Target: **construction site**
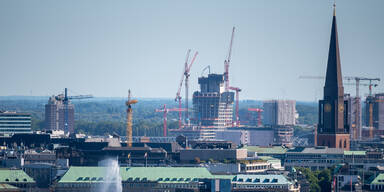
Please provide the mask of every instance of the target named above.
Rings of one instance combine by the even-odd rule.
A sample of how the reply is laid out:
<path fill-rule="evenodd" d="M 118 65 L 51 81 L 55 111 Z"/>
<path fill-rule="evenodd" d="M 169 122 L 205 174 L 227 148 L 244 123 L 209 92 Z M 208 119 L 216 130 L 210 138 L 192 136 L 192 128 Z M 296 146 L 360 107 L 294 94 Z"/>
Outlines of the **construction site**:
<path fill-rule="evenodd" d="M 254 137 L 258 135 L 271 135 L 266 143 L 273 144 L 292 145 L 292 140 L 294 129 L 298 115 L 295 108 L 296 103 L 292 100 L 271 100 L 265 101 L 262 107 L 248 109 L 248 116 L 252 116 L 252 123 L 244 119 L 240 122 L 239 111 L 239 93 L 243 90 L 237 86 L 230 85 L 230 75 L 229 70 L 231 62 L 232 48 L 234 42 L 235 28 L 233 27 L 227 56 L 224 62 L 224 71 L 220 74 L 210 72 L 210 65 L 203 69 L 202 75 L 198 78 L 199 90 L 193 92 L 192 97 L 192 107 L 189 107 L 189 80 L 191 68 L 196 59 L 198 52 L 196 52 L 190 60 L 191 50 L 188 50 L 184 64 L 184 68 L 180 82 L 177 91 L 175 100 L 178 104 L 178 108 L 166 108 L 166 104 L 162 109 L 157 109 L 156 112 L 163 112 L 163 136 L 175 136 L 182 135 L 192 139 L 212 140 L 216 139 L 237 141 L 240 144 L 251 144 L 250 134 Z M 384 94 L 373 94 L 372 88 L 379 86 L 380 78 L 349 76 L 344 76 L 344 86 L 356 86 L 356 92 L 354 96 L 350 94 L 345 94 L 344 99 L 347 104 L 347 123 L 351 141 L 357 141 L 367 139 L 372 139 L 376 136 L 384 135 L 384 105 L 380 103 L 384 100 Z M 167 129 L 167 112 L 178 112 L 178 129 Z M 364 102 L 360 95 L 360 86 L 368 87 L 369 93 Z M 324 76 L 300 76 L 301 79 L 316 79 L 325 80 Z M 182 99 L 181 93 L 183 85 L 185 89 L 185 98 Z M 208 69 L 208 74 L 204 74 Z M 255 131 L 255 133 L 250 133 L 250 131 Z M 259 130 L 260 134 L 256 134 Z"/>

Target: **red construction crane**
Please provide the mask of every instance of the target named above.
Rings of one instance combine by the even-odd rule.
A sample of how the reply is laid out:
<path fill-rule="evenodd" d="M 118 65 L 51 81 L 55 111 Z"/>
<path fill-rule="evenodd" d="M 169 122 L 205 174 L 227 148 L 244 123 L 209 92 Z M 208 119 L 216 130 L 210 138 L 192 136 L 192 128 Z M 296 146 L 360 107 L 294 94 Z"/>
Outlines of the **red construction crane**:
<path fill-rule="evenodd" d="M 233 27 L 231 39 L 229 49 L 228 56 L 226 60 L 224 62 L 224 75 L 225 87 L 225 91 L 227 91 L 228 92 L 230 88 L 229 87 L 229 67 L 231 58 L 232 48 L 234 37 L 235 27 Z"/>
<path fill-rule="evenodd" d="M 241 89 L 237 87 L 229 87 L 230 90 L 232 90 L 236 91 L 236 125 L 238 128 L 240 124 L 239 115 L 239 92 L 241 92 Z"/>
<path fill-rule="evenodd" d="M 257 112 L 257 125 L 260 126 L 261 126 L 262 122 L 261 124 L 261 112 L 263 112 L 263 109 L 257 108 L 248 108 L 248 111 L 252 111 Z"/>
<path fill-rule="evenodd" d="M 170 112 L 175 111 L 182 112 L 180 111 L 184 111 L 187 109 L 178 108 L 174 108 L 168 109 L 167 110 L 166 105 L 165 103 L 162 109 L 156 109 L 155 112 L 163 112 L 163 136 L 166 137 L 167 135 L 167 113 Z"/>
<path fill-rule="evenodd" d="M 195 60 L 198 54 L 197 50 L 188 66 L 188 62 L 190 50 L 188 50 L 187 57 L 185 64 L 184 72 L 185 80 L 185 110 L 186 108 L 185 115 L 185 119 L 186 123 L 189 123 L 189 113 L 188 109 L 189 109 L 188 105 L 189 101 L 188 96 L 189 98 L 189 83 L 190 71 L 191 67 Z M 181 108 L 180 105 L 179 108 Z"/>
<path fill-rule="evenodd" d="M 182 86 L 183 84 L 184 78 L 185 68 L 184 68 L 181 78 L 178 89 L 178 92 L 177 90 L 175 101 L 177 102 L 178 100 L 179 105 L 179 109 L 181 109 L 182 105 L 181 100 L 181 94 L 180 96 Z M 179 110 L 179 129 L 183 128 L 182 127 L 182 115 L 181 110 Z M 189 55 L 191 50 L 189 49 L 188 49 L 185 63 L 187 63 L 189 58 Z"/>

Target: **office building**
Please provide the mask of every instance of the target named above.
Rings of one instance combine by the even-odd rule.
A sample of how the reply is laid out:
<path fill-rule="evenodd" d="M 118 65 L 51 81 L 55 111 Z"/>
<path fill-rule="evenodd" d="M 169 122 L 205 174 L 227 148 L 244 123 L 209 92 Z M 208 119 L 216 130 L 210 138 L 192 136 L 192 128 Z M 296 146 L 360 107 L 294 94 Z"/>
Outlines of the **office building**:
<path fill-rule="evenodd" d="M 348 101 L 344 101 L 344 91 L 342 79 L 341 66 L 337 33 L 336 16 L 335 10 L 334 10 L 329 51 L 328 60 L 324 90 L 324 99 L 319 101 L 319 121 L 317 135 L 317 146 L 327 146 L 331 148 L 338 148 L 349 149 L 350 147 L 349 125 L 347 120 L 348 106 Z"/>
<path fill-rule="evenodd" d="M 0 134 L 6 134 L 27 133 L 31 133 L 31 115 L 27 113 L 23 113 L 11 112 L 6 111 L 4 112 L 0 111 Z"/>
<path fill-rule="evenodd" d="M 330 168 L 335 165 L 344 162 L 344 149 L 334 148 L 323 147 L 307 148 L 298 147 L 296 148 L 287 150 L 284 164 L 286 171 L 294 167 L 302 167 L 309 168 L 312 170 L 317 170 L 321 169 Z"/>
<path fill-rule="evenodd" d="M 62 95 L 54 96 L 50 97 L 47 104 L 45 106 L 45 121 L 46 129 L 49 130 L 61 130 L 66 132 L 64 133 L 73 133 L 74 129 L 74 105 L 70 103 L 70 101 L 69 100 L 65 101 L 65 97 L 61 94 Z"/>
<path fill-rule="evenodd" d="M 296 117 L 296 102 L 293 100 L 271 100 L 267 101 L 264 101 L 263 105 L 264 111 L 264 119 L 263 121 L 264 125 L 269 125 L 273 126 L 278 125 L 295 125 Z"/>

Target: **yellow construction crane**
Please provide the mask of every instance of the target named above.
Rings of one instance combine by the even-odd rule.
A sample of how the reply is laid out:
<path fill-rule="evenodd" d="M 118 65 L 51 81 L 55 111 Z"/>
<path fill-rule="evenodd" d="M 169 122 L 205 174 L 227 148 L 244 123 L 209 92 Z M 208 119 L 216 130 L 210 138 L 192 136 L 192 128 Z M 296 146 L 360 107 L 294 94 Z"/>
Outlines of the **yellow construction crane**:
<path fill-rule="evenodd" d="M 131 98 L 131 92 L 132 91 L 128 90 L 128 99 L 126 103 L 127 109 L 127 125 L 126 129 L 127 135 L 126 133 L 127 141 L 127 145 L 128 147 L 132 147 L 132 110 L 131 105 L 136 103 L 139 101 L 134 99 L 132 101 Z"/>

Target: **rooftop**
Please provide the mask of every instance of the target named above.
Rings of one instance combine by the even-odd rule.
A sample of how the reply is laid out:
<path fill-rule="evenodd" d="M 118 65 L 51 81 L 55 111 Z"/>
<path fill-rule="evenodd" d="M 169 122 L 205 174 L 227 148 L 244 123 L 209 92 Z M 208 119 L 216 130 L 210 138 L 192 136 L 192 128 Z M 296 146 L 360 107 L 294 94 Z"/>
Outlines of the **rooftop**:
<path fill-rule="evenodd" d="M 365 156 L 366 155 L 366 151 L 344 151 L 344 155 L 360 155 Z"/>
<path fill-rule="evenodd" d="M 380 174 L 370 183 L 373 184 L 377 184 L 375 185 L 380 184 L 382 184 L 380 185 L 384 184 L 384 174 Z"/>
<path fill-rule="evenodd" d="M 287 153 L 300 153 L 317 154 L 344 154 L 344 149 L 337 148 L 319 147 L 296 147 L 296 148 L 288 150 Z"/>
<path fill-rule="evenodd" d="M 246 149 L 250 152 L 264 153 L 271 154 L 282 154 L 286 153 L 287 149 L 287 148 L 280 146 L 263 147 L 259 146 L 246 146 L 241 149 Z"/>
<path fill-rule="evenodd" d="M 120 167 L 120 174 L 122 181 L 132 180 L 133 181 L 146 181 L 169 182 L 174 183 L 176 182 L 181 183 L 188 182 L 203 178 L 215 178 L 206 168 L 198 167 Z M 106 180 L 113 180 L 117 178 L 106 178 L 106 173 L 109 168 L 107 167 L 71 167 L 58 183 L 77 182 L 102 182 Z"/>
<path fill-rule="evenodd" d="M 35 181 L 30 177 L 22 170 L 1 169 L 0 169 L 0 182 L 3 183 L 34 183 Z"/>
<path fill-rule="evenodd" d="M 282 185 L 287 184 L 291 184 L 291 182 L 287 180 L 287 178 L 282 175 L 238 175 L 234 177 L 233 176 L 232 182 L 238 184 L 264 184 L 262 185 L 274 184 L 274 185 L 278 184 Z"/>

